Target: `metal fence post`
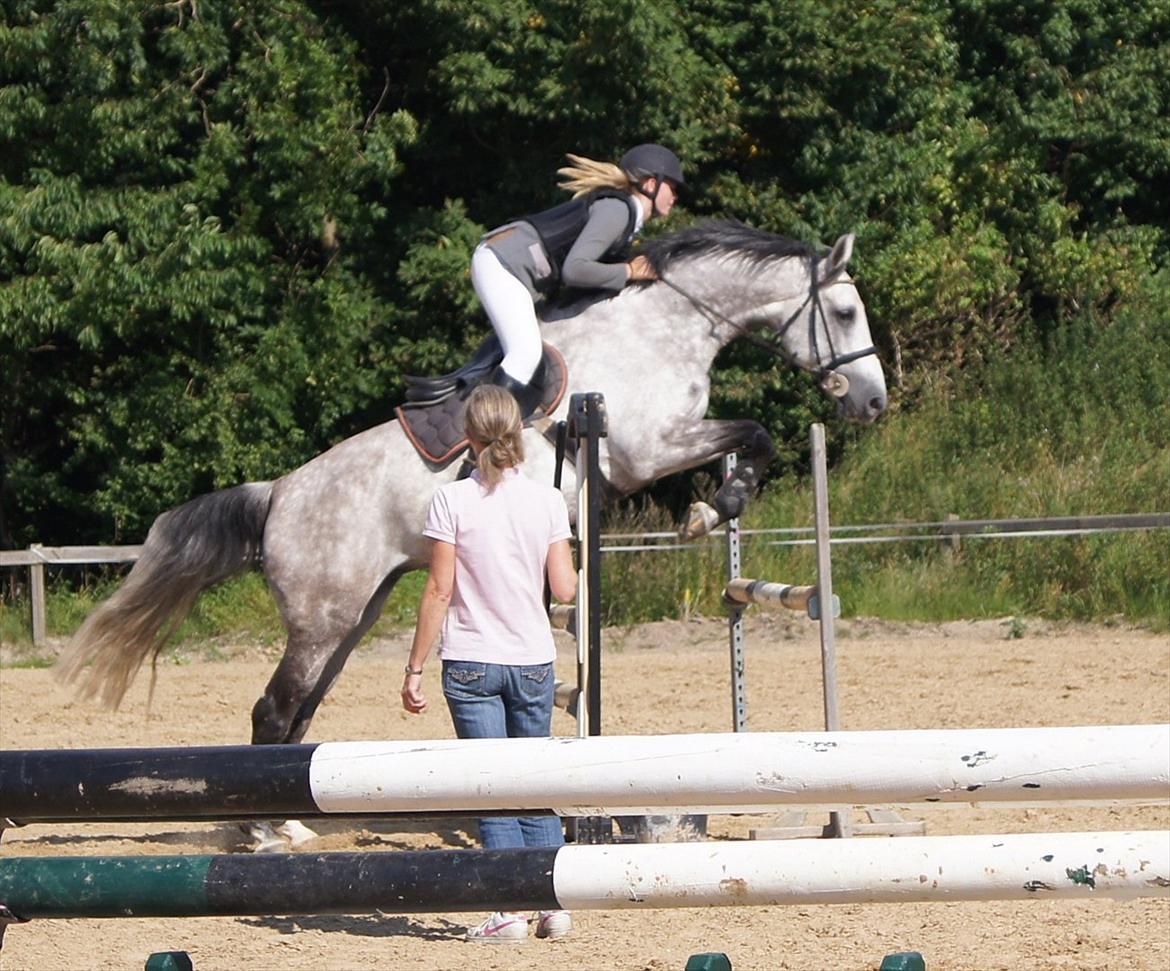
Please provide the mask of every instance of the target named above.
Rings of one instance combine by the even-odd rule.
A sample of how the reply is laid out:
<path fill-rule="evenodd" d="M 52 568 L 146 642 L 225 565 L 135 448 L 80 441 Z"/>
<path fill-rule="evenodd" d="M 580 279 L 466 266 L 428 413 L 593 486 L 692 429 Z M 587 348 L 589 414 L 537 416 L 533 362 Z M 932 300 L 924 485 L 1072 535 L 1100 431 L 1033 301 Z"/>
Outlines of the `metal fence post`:
<path fill-rule="evenodd" d="M 743 608 L 728 604 L 729 645 L 731 670 L 732 727 L 735 732 L 748 731 L 746 693 Z M 739 523 L 738 517 L 726 522 L 726 549 L 729 580 L 741 576 L 741 549 Z M 725 455 L 723 461 L 724 482 L 733 473 L 737 463 L 736 453 Z"/>

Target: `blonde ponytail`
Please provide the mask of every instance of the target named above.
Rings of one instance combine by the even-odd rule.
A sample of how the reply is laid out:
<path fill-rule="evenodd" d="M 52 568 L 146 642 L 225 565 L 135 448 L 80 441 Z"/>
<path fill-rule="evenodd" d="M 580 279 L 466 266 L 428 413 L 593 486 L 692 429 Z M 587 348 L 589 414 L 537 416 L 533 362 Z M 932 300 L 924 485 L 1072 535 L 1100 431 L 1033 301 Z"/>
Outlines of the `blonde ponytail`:
<path fill-rule="evenodd" d="M 480 385 L 474 389 L 468 398 L 464 416 L 464 428 L 467 436 L 482 447 L 476 462 L 481 481 L 491 492 L 502 478 L 505 470 L 518 466 L 524 461 L 521 414 L 515 398 L 507 391 L 497 385 Z"/>
<path fill-rule="evenodd" d="M 567 153 L 570 165 L 560 168 L 557 174 L 563 177 L 558 187 L 571 192 L 576 197 L 600 188 L 609 188 L 626 191 L 632 190 L 635 184 L 627 174 L 617 165 L 609 162 L 602 162 Z"/>

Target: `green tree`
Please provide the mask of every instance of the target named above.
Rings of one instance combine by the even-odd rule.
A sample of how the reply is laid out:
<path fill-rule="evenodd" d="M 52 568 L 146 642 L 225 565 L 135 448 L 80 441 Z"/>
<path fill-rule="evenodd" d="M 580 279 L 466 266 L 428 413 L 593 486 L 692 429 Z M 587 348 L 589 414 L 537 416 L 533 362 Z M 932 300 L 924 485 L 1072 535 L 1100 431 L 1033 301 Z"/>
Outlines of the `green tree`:
<path fill-rule="evenodd" d="M 415 135 L 408 113 L 375 113 L 359 98 L 357 53 L 351 39 L 292 0 L 250 5 L 90 1 L 54 2 L 9 2 L 0 41 L 0 375 L 7 403 L 0 418 L 1 496 L 15 540 L 138 535 L 156 512 L 216 486 L 279 474 L 349 430 L 352 413 L 385 397 L 389 312 L 362 272 L 361 256 L 387 216 L 388 187 L 399 171 L 398 151 Z"/>
<path fill-rule="evenodd" d="M 988 200 L 988 213 L 1012 244 L 1011 252 L 1042 330 L 1059 327 L 1082 310 L 1101 310 L 1134 293 L 1138 282 L 1170 257 L 1170 204 L 1162 188 L 1170 174 L 1170 8 L 1161 0 L 1065 0 L 1061 2 L 963 2 L 953 6 L 951 30 L 962 41 L 960 70 L 982 138 L 966 144 L 961 161 L 965 195 Z"/>

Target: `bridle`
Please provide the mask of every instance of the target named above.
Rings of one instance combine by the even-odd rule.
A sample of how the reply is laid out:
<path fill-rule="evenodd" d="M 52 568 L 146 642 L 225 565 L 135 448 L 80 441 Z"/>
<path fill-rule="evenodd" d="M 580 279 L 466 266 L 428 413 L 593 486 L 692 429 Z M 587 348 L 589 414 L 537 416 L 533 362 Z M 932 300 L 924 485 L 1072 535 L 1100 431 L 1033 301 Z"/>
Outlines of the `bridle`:
<path fill-rule="evenodd" d="M 871 355 L 878 356 L 878 351 L 874 345 L 840 355 L 835 349 L 827 316 L 822 305 L 820 291 L 827 281 L 819 281 L 817 273 L 821 258 L 814 255 L 809 258 L 810 285 L 803 301 L 778 328 L 771 329 L 769 338 L 751 331 L 748 325 L 738 324 L 664 276 L 657 278 L 685 298 L 705 314 L 732 328 L 735 337 L 741 337 L 779 357 L 791 366 L 812 374 L 825 391 L 835 397 L 843 397 L 848 391 L 848 378 L 836 371 L 839 367 Z M 815 364 L 804 364 L 784 346 L 783 340 L 787 332 L 798 320 L 807 306 L 808 312 L 809 341 Z M 817 336 L 817 317 L 819 313 L 828 347 L 828 357 L 823 360 Z"/>

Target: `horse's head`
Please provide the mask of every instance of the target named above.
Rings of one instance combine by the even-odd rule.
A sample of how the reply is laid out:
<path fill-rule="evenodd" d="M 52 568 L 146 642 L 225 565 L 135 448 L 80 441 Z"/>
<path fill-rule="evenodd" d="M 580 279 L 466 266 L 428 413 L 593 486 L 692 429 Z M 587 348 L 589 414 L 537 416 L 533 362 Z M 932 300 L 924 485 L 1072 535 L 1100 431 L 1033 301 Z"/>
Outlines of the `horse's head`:
<path fill-rule="evenodd" d="M 807 244 L 757 230 L 731 219 L 703 224 L 654 241 L 646 248 L 662 280 L 689 300 L 711 327 L 720 345 L 741 336 L 762 344 L 816 377 L 824 391 L 838 400 L 841 415 L 869 424 L 887 408 L 887 393 L 883 372 L 872 342 L 864 304 L 846 269 L 853 250 L 854 235 L 841 236 L 827 256 L 819 257 Z M 673 262 L 690 261 L 685 288 L 674 281 Z"/>
<path fill-rule="evenodd" d="M 840 413 L 845 417 L 867 423 L 874 421 L 887 407 L 887 391 L 883 371 L 873 343 L 864 304 L 846 268 L 852 253 L 854 236 L 849 234 L 839 238 L 825 258 L 809 258 L 808 290 L 801 304 L 782 318 L 767 323 L 797 364 L 816 375 L 823 390 L 838 400 Z"/>

